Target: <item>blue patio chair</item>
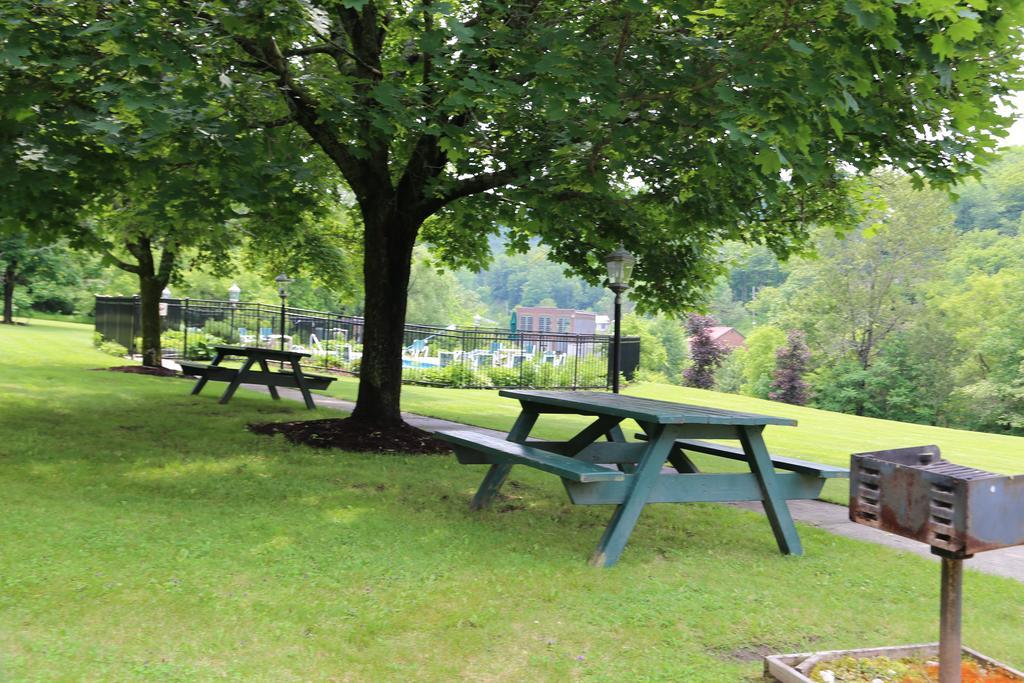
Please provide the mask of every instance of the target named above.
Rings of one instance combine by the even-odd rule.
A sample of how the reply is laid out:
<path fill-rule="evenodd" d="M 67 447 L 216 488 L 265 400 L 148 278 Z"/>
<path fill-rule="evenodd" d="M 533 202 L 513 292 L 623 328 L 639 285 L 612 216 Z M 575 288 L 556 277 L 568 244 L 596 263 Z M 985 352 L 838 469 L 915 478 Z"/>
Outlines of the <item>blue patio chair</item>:
<path fill-rule="evenodd" d="M 427 344 L 426 340 L 420 339 L 415 339 L 407 349 L 413 356 L 425 355 L 427 350 Z"/>

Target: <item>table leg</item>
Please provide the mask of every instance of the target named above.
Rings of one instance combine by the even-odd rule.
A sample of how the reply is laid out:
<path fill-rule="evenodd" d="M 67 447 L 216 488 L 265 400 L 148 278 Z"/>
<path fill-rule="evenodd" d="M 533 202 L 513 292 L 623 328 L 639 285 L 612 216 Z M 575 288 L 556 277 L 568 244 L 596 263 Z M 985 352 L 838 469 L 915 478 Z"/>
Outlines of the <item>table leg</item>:
<path fill-rule="evenodd" d="M 611 416 L 601 416 L 571 439 L 567 443 L 565 455 L 575 457 L 578 453 L 604 435 L 608 435 L 610 441 L 626 441 L 619 426 L 622 418 Z M 616 439 L 610 438 L 615 431 L 623 438 Z"/>
<path fill-rule="evenodd" d="M 241 384 L 243 375 L 251 368 L 254 363 L 254 359 L 248 356 L 235 377 L 230 382 L 224 393 L 218 402 L 225 405 L 234 394 L 240 384 Z"/>
<path fill-rule="evenodd" d="M 674 444 L 669 456 L 668 461 L 677 472 L 681 474 L 698 473 L 700 470 L 678 444 Z"/>
<path fill-rule="evenodd" d="M 196 383 L 191 392 L 192 395 L 198 395 L 208 382 L 208 375 L 202 375 Z M 221 361 L 224 357 L 224 352 L 217 350 L 214 358 L 211 362 L 210 366 L 218 366 Z"/>
<path fill-rule="evenodd" d="M 605 436 L 608 442 L 624 443 L 628 442 L 627 441 L 620 424 L 616 424 L 612 429 L 608 430 Z M 636 471 L 636 465 L 632 463 L 622 463 L 617 465 L 617 468 L 624 473 L 631 474 Z"/>
<path fill-rule="evenodd" d="M 738 427 L 742 447 L 748 458 L 750 467 L 757 479 L 761 488 L 763 505 L 780 550 L 784 554 L 803 555 L 802 546 L 785 498 L 779 489 L 771 459 L 763 440 L 761 433 L 763 426 Z"/>
<path fill-rule="evenodd" d="M 662 468 L 674 444 L 677 430 L 661 425 L 650 428 L 648 444 L 634 474 L 631 474 L 632 486 L 623 503 L 618 505 L 590 561 L 591 566 L 610 567 L 617 562 L 651 492 L 661 473 Z"/>
<path fill-rule="evenodd" d="M 470 506 L 472 510 L 480 510 L 490 505 L 504 483 L 512 467 L 511 464 L 500 463 L 491 465 L 472 501 Z M 524 443 L 540 415 L 536 412 L 523 410 L 518 417 L 506 440 L 518 443 Z"/>
<path fill-rule="evenodd" d="M 268 364 L 265 358 L 260 358 L 259 361 L 260 366 L 263 372 L 269 376 L 270 372 Z M 268 390 L 270 394 L 274 400 L 279 400 L 280 398 L 276 387 L 272 385 L 268 385 Z"/>
<path fill-rule="evenodd" d="M 305 382 L 298 360 L 293 358 L 290 362 L 293 372 L 295 378 L 304 399 L 307 409 L 315 409 L 316 407 L 311 394 Z"/>

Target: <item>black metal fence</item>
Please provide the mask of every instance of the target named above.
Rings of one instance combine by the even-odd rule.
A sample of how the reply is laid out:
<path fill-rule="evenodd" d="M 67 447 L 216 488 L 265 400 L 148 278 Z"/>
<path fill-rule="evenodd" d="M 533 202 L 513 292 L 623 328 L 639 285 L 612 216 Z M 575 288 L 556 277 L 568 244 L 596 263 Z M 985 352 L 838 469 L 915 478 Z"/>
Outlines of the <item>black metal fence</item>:
<path fill-rule="evenodd" d="M 462 329 L 406 324 L 403 357 L 403 381 L 413 383 L 470 388 L 517 387 L 583 389 L 602 389 L 610 386 L 610 336 L 509 331 L 495 328 L 470 328 Z M 304 360 L 305 365 L 358 375 L 362 354 L 363 318 L 290 307 L 285 307 L 282 326 L 282 307 L 255 303 L 173 298 L 161 300 L 162 342 L 164 358 L 211 359 L 217 344 L 273 347 L 304 351 L 311 355 Z M 96 296 L 96 331 L 105 339 L 118 342 L 134 355 L 141 346 L 140 298 Z M 630 380 L 639 364 L 639 338 L 626 336 L 622 341 L 622 374 Z"/>

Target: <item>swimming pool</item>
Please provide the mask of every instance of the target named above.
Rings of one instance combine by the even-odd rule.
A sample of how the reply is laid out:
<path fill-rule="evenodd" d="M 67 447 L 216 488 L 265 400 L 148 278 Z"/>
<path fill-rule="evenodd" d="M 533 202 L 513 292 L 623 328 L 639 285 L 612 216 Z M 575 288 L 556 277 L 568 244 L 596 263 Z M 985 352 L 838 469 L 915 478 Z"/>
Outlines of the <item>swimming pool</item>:
<path fill-rule="evenodd" d="M 403 358 L 403 367 L 408 368 L 415 368 L 419 369 L 432 368 L 440 368 L 439 363 L 422 360 L 407 359 Z"/>

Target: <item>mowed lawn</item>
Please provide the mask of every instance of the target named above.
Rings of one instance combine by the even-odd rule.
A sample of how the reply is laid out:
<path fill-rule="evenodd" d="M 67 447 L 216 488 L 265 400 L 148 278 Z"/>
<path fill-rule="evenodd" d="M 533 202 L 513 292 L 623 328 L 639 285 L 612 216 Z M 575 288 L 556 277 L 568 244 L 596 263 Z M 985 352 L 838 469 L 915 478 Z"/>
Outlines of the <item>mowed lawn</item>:
<path fill-rule="evenodd" d="M 801 526 L 805 557 L 780 557 L 764 517 L 720 505 L 655 506 L 646 510 L 618 566 L 602 571 L 585 564 L 612 509 L 570 506 L 554 476 L 518 469 L 496 509 L 472 514 L 467 504 L 483 470 L 457 465 L 451 457 L 374 456 L 313 450 L 246 432 L 246 422 L 331 415 L 243 391 L 227 407 L 216 404 L 216 392 L 189 397 L 189 381 L 96 371 L 121 362 L 92 350 L 86 326 L 40 322 L 0 330 L 0 681 L 158 680 L 521 681 L 757 681 L 762 653 L 934 641 L 937 631 L 938 564 Z M 865 423 L 822 413 L 817 428 L 807 412 L 767 403 L 760 411 L 797 415 L 801 427 L 768 432 L 774 449 L 841 463 L 850 451 L 938 441 L 954 458 L 1012 471 L 1018 440 L 949 431 L 950 441 L 916 436 L 945 433 L 910 426 L 888 438 L 889 423 Z M 965 642 L 1018 667 L 1024 666 L 1024 584 L 969 572 L 966 579 Z M 515 411 L 493 393 L 408 389 L 409 409 L 506 427 Z M 637 393 L 752 410 L 749 400 L 659 387 L 639 387 Z M 572 426 L 554 421 L 542 429 L 560 431 Z"/>

